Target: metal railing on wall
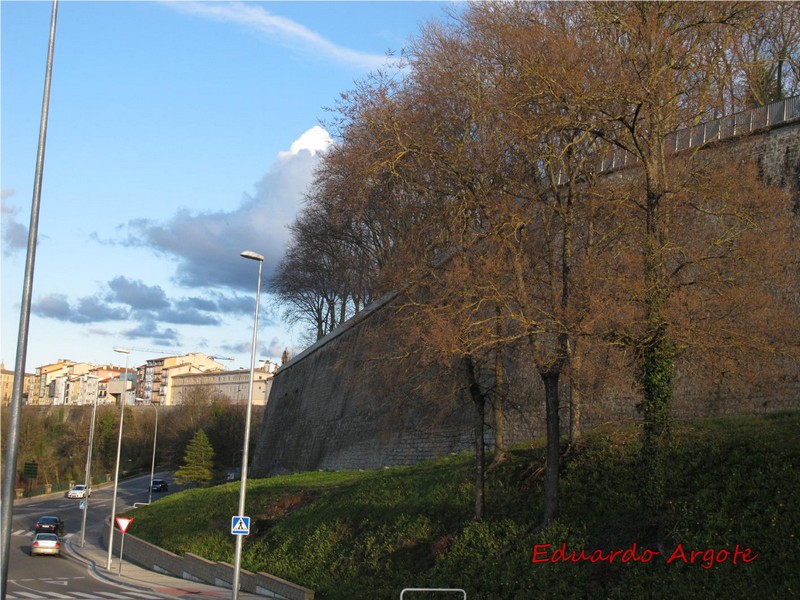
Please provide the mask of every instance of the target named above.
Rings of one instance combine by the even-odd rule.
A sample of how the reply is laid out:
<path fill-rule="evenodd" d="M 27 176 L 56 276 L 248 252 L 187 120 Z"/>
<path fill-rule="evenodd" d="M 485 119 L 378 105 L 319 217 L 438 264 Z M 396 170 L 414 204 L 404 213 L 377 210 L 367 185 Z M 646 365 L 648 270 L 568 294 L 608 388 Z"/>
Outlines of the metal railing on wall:
<path fill-rule="evenodd" d="M 666 146 L 675 154 L 682 151 L 702 146 L 708 143 L 751 133 L 757 130 L 800 118 L 800 96 L 794 96 L 752 109 L 679 130 L 666 136 Z M 601 173 L 634 164 L 639 160 L 634 155 L 622 149 L 615 149 L 602 160 L 598 168 Z"/>

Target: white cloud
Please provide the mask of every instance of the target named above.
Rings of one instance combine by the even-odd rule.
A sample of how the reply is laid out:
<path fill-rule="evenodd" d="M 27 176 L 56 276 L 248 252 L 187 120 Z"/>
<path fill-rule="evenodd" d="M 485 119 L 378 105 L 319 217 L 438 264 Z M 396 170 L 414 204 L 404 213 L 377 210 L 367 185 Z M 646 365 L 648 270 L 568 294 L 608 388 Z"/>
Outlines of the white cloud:
<path fill-rule="evenodd" d="M 278 155 L 279 161 L 298 154 L 303 150 L 307 150 L 313 155 L 325 151 L 333 142 L 332 138 L 326 130 L 318 125 L 308 130 L 299 138 L 291 144 L 289 151 L 281 151 Z"/>
<path fill-rule="evenodd" d="M 236 209 L 201 213 L 184 210 L 178 211 L 165 222 L 139 220 L 129 224 L 130 233 L 129 244 L 133 246 L 148 247 L 158 253 L 176 258 L 178 266 L 173 279 L 182 286 L 201 288 L 216 288 L 231 287 L 249 290 L 252 286 L 252 266 L 238 256 L 242 250 L 253 250 L 265 256 L 264 267 L 265 278 L 270 277 L 282 257 L 289 238 L 288 226 L 294 221 L 320 159 L 320 155 L 332 142 L 328 132 L 316 125 L 307 131 L 291 144 L 289 151 L 281 151 L 269 170 L 255 186 L 255 196 L 247 196 Z"/>
<path fill-rule="evenodd" d="M 166 2 L 170 7 L 188 14 L 221 21 L 233 23 L 255 30 L 287 45 L 317 56 L 323 56 L 359 69 L 376 69 L 396 60 L 390 57 L 359 52 L 338 46 L 304 26 L 289 19 L 271 13 L 260 6 L 239 2 Z"/>

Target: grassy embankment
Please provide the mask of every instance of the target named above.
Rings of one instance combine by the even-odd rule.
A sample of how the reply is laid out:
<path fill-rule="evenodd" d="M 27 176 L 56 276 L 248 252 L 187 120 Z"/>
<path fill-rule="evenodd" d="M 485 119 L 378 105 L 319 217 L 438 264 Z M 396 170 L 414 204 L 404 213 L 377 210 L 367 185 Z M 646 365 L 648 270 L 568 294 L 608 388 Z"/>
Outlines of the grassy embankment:
<path fill-rule="evenodd" d="M 707 420 L 675 424 L 671 478 L 661 537 L 646 523 L 637 494 L 639 434 L 634 427 L 593 432 L 565 457 L 560 491 L 561 505 L 557 521 L 545 530 L 536 532 L 541 513 L 543 448 L 540 444 L 515 450 L 506 462 L 487 475 L 487 517 L 481 524 L 472 521 L 471 455 L 463 454 L 410 467 L 360 472 L 317 472 L 249 481 L 247 501 L 253 531 L 244 545 L 243 568 L 271 573 L 314 589 L 319 599 L 396 599 L 403 587 L 454 587 L 466 589 L 469 599 L 554 598 L 790 598 L 800 593 L 800 412 L 762 417 Z M 230 520 L 238 504 L 238 483 L 177 493 L 137 511 L 134 534 L 177 553 L 192 552 L 211 559 L 234 562 Z M 568 551 L 603 551 L 605 562 L 531 562 L 535 545 L 550 543 L 550 547 L 538 546 L 537 559 L 546 559 L 565 543 Z M 667 564 L 675 549 L 682 549 L 688 561 L 692 550 L 705 552 L 688 565 L 680 555 Z M 712 553 L 726 561 L 712 565 L 709 549 L 729 551 Z M 637 560 L 617 551 L 631 550 L 635 543 Z M 644 562 L 646 550 L 662 552 Z"/>

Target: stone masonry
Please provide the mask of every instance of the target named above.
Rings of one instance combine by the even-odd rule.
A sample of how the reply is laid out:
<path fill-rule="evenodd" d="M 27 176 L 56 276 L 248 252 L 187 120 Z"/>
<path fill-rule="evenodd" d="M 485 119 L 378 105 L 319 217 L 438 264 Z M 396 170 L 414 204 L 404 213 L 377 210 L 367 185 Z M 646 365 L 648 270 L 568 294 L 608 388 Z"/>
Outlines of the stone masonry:
<path fill-rule="evenodd" d="M 419 461 L 473 448 L 471 406 L 455 374 L 445 370 L 428 373 L 425 378 L 435 381 L 441 390 L 433 403 L 400 378 L 390 380 L 375 371 L 371 358 L 396 296 L 390 295 L 372 305 L 282 367 L 275 377 L 252 464 L 253 477 L 312 470 L 364 469 L 413 464 Z M 766 182 L 790 191 L 796 211 L 800 215 L 800 119 L 779 126 L 711 145 L 707 151 L 730 153 L 731 160 L 756 160 Z M 747 413 L 800 407 L 800 385 L 797 372 L 794 377 L 775 382 L 766 377 L 763 390 L 747 390 L 733 407 L 722 402 L 718 411 L 711 402 L 702 404 L 679 393 L 681 386 L 692 387 L 679 379 L 676 383 L 675 416 L 693 417 L 712 414 Z M 543 435 L 543 403 L 540 383 L 535 376 L 515 382 L 506 411 L 508 445 Z M 594 401 L 584 416 L 584 425 L 590 427 L 601 422 L 637 419 L 634 394 L 623 389 L 605 389 L 603 397 Z M 490 417 L 485 439 L 489 446 L 493 442 Z M 567 416 L 566 402 L 562 402 L 563 417 Z"/>

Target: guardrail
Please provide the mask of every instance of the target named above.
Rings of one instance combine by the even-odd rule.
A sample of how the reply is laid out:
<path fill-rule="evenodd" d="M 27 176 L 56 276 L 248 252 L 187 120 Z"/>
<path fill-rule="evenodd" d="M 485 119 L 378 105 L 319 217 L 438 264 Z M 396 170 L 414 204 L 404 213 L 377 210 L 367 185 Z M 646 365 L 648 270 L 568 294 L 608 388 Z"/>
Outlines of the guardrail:
<path fill-rule="evenodd" d="M 749 134 L 757 130 L 800 118 L 800 95 L 773 102 L 769 104 L 690 127 L 678 130 L 666 136 L 666 147 L 671 149 L 673 154 L 689 149 L 699 147 L 707 143 Z M 638 163 L 638 158 L 623 149 L 615 149 L 602 160 L 598 168 L 600 173 Z"/>

